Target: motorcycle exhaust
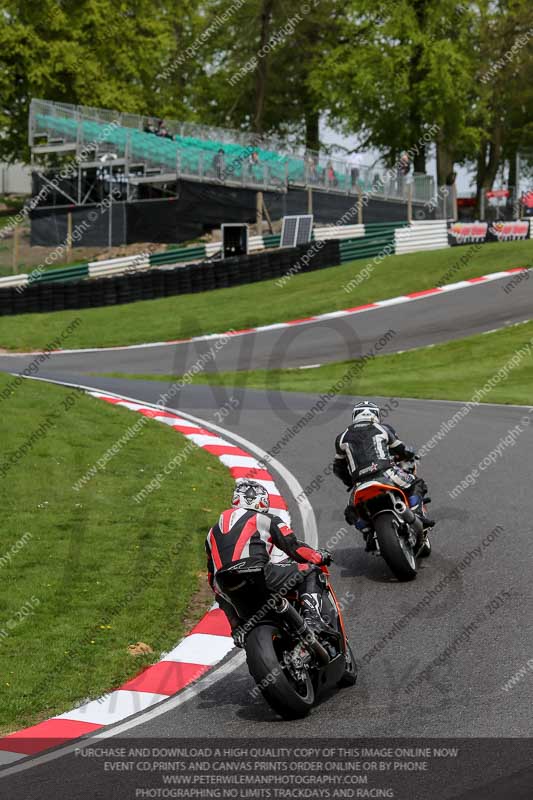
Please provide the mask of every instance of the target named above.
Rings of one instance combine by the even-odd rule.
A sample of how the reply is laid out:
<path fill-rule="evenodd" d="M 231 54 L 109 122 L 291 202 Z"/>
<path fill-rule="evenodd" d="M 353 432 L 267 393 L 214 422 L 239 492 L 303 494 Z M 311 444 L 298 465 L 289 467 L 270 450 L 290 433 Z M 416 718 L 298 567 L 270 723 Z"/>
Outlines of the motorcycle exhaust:
<path fill-rule="evenodd" d="M 423 529 L 423 524 L 419 517 L 401 501 L 399 500 L 394 503 L 394 509 L 405 522 L 413 527 L 414 531 L 417 535 L 422 533 Z"/>
<path fill-rule="evenodd" d="M 289 603 L 285 597 L 275 606 L 275 611 L 282 616 L 284 616 L 297 635 L 304 640 L 306 644 L 316 657 L 319 662 L 324 665 L 328 664 L 331 660 L 326 650 L 320 643 L 311 629 L 298 613 Z"/>

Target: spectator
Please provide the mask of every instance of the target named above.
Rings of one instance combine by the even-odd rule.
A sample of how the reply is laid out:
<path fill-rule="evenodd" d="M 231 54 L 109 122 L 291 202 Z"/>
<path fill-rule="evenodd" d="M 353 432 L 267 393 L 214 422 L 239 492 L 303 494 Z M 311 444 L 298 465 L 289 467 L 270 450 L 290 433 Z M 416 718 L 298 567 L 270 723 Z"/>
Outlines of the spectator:
<path fill-rule="evenodd" d="M 328 186 L 338 186 L 338 180 L 334 169 L 331 160 L 327 162 L 326 169 L 326 178 Z"/>
<path fill-rule="evenodd" d="M 306 151 L 304 158 L 305 172 L 305 176 L 308 183 L 314 184 L 318 182 L 318 160 L 316 155 L 308 151 Z"/>
<path fill-rule="evenodd" d="M 224 151 L 221 147 L 216 154 L 213 159 L 213 165 L 217 179 L 224 182 L 225 176 L 225 155 Z"/>
<path fill-rule="evenodd" d="M 403 197 L 404 194 L 405 180 L 410 171 L 410 159 L 408 153 L 404 151 L 401 155 L 397 165 L 397 192 L 399 197 Z"/>
<path fill-rule="evenodd" d="M 372 181 L 372 191 L 377 194 L 383 194 L 384 188 L 384 184 L 380 173 L 375 172 Z"/>
<path fill-rule="evenodd" d="M 259 156 L 257 152 L 258 151 L 253 150 L 250 154 L 248 161 L 249 173 L 251 175 L 253 175 L 253 168 L 259 165 Z"/>
<path fill-rule="evenodd" d="M 156 135 L 160 137 L 165 138 L 173 139 L 172 135 L 166 128 L 162 119 L 158 120 L 158 126 L 156 131 Z"/>
<path fill-rule="evenodd" d="M 319 183 L 320 179 L 319 160 L 318 156 L 316 154 L 312 156 L 312 173 L 314 183 Z"/>
<path fill-rule="evenodd" d="M 353 191 L 356 188 L 358 184 L 360 172 L 359 157 L 356 153 L 353 158 L 351 167 L 350 171 L 351 181 L 351 187 Z"/>
<path fill-rule="evenodd" d="M 257 171 L 254 172 L 254 167 L 259 166 L 260 162 L 259 156 L 257 150 L 252 150 L 249 155 L 245 163 L 244 168 L 245 177 L 251 179 L 259 177 L 259 172 Z"/>

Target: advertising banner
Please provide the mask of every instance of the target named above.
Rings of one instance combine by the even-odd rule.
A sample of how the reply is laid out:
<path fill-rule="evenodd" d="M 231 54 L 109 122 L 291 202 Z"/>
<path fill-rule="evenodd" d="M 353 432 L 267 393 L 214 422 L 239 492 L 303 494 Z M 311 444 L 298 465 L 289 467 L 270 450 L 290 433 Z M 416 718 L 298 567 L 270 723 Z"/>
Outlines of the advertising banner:
<path fill-rule="evenodd" d="M 452 246 L 489 242 L 523 240 L 529 238 L 530 226 L 530 220 L 521 220 L 517 221 L 473 222 L 453 222 L 448 225 L 448 244 Z"/>

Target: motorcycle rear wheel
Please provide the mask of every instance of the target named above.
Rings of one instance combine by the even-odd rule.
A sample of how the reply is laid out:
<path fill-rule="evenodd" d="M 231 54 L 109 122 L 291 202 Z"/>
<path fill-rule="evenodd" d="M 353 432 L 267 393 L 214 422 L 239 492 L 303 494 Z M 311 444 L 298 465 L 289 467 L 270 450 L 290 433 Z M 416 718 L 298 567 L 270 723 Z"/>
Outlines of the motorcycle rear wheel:
<path fill-rule="evenodd" d="M 309 672 L 305 671 L 305 680 L 298 683 L 280 663 L 284 635 L 275 625 L 263 624 L 253 629 L 248 635 L 246 641 L 246 651 L 248 667 L 251 674 L 268 704 L 284 719 L 295 719 L 304 717 L 311 711 L 315 698 L 315 693 Z"/>
<path fill-rule="evenodd" d="M 376 517 L 373 522 L 381 553 L 388 566 L 399 581 L 410 581 L 416 577 L 417 571 L 415 558 L 407 543 L 402 541 L 398 532 L 399 523 L 392 512 L 383 512 Z"/>

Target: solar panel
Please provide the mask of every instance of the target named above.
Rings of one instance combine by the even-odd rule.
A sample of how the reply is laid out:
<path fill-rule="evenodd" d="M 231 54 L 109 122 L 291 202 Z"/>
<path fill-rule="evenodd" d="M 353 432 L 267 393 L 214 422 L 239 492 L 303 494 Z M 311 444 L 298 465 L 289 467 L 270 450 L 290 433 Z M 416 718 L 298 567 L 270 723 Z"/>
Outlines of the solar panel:
<path fill-rule="evenodd" d="M 312 234 L 313 220 L 313 215 L 297 215 L 293 216 L 287 216 L 283 218 L 283 222 L 280 247 L 293 247 L 299 244 L 303 244 L 309 242 Z"/>
<path fill-rule="evenodd" d="M 311 240 L 312 231 L 313 223 L 313 216 L 307 215 L 299 218 L 298 228 L 296 238 L 296 245 L 307 243 Z"/>

